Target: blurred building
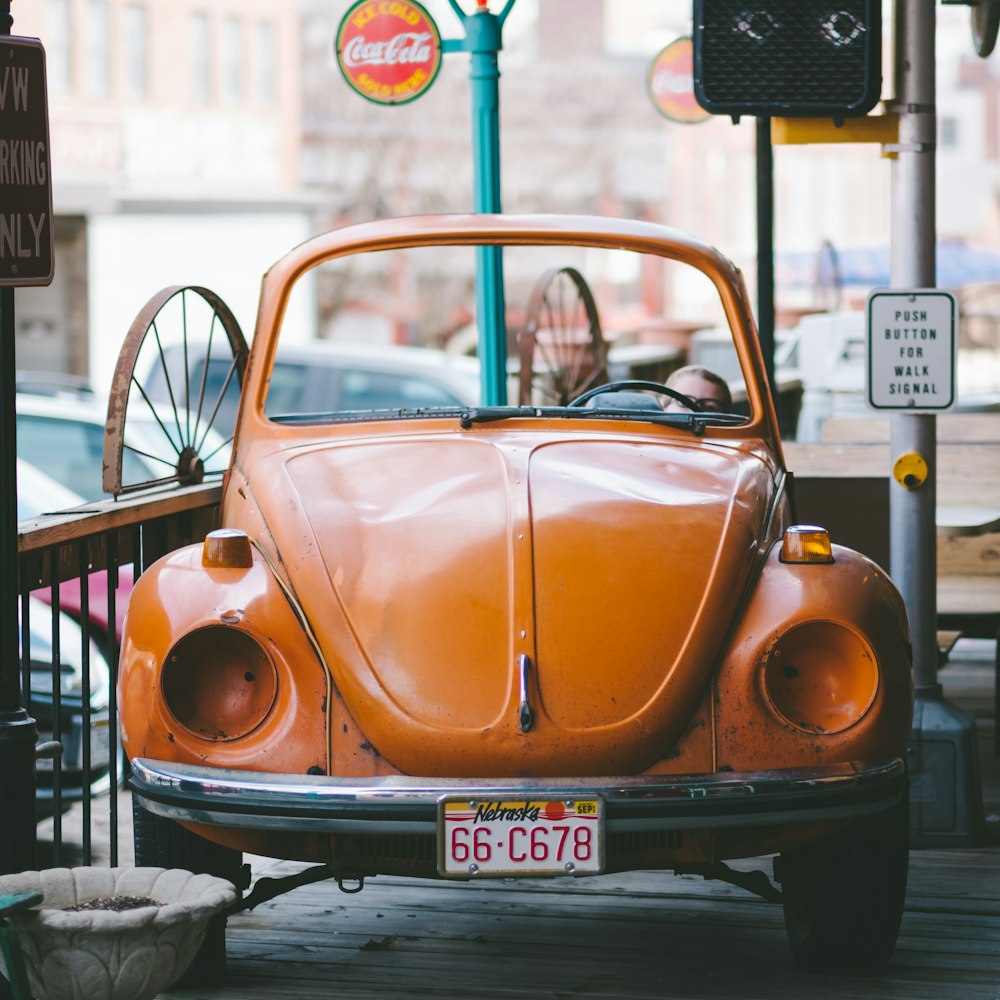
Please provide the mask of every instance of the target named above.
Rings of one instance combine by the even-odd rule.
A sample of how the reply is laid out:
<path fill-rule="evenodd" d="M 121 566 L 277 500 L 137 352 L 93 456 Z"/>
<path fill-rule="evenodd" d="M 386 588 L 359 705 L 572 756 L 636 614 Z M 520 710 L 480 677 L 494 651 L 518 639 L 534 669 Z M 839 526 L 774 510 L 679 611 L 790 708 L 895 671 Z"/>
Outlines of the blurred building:
<path fill-rule="evenodd" d="M 350 90 L 337 69 L 333 41 L 349 0 L 13 0 L 14 33 L 41 37 L 48 55 L 57 276 L 51 288 L 17 290 L 18 365 L 89 375 L 99 387 L 106 386 L 125 331 L 148 296 L 165 285 L 195 283 L 211 286 L 232 306 L 249 339 L 261 273 L 282 253 L 314 231 L 351 221 L 401 214 L 472 209 L 471 99 L 467 57 L 449 53 L 434 86 L 417 101 L 397 107 L 376 107 Z M 665 43 L 691 31 L 691 4 L 675 0 L 517 0 L 505 24 L 500 66 L 502 203 L 506 212 L 587 212 L 644 218 L 687 230 L 720 247 L 743 267 L 753 290 L 756 251 L 754 121 L 719 117 L 691 126 L 661 117 L 647 94 L 647 75 L 652 57 Z M 978 60 L 971 47 L 968 7 L 938 5 L 938 234 L 1000 246 L 1000 76 L 996 59 Z M 774 148 L 776 253 L 882 244 L 889 238 L 890 166 L 877 145 L 839 144 Z M 652 317 L 665 312 L 696 323 L 701 304 L 684 290 L 645 285 L 638 301 L 618 303 Z M 304 325 L 301 335 L 352 336 L 340 289 L 318 288 L 318 326 Z M 778 303 L 806 309 L 823 297 L 812 278 L 783 288 L 779 267 Z M 446 39 L 462 31 L 448 0 L 424 0 Z M 382 338 L 405 339 L 399 328 L 408 303 L 402 298 L 388 305 Z M 883 98 L 892 97 L 890 27 L 887 17 Z"/>
<path fill-rule="evenodd" d="M 678 36 L 691 33 L 691 3 L 626 0 L 518 0 L 504 27 L 504 50 L 500 55 L 502 196 L 504 211 L 561 211 L 627 215 L 661 222 L 693 233 L 722 249 L 744 267 L 752 291 L 756 264 L 756 197 L 755 122 L 717 117 L 693 126 L 668 120 L 658 113 L 647 94 L 647 74 L 655 52 Z M 448 55 L 433 87 L 417 101 L 397 107 L 377 107 L 357 96 L 340 78 L 333 51 L 335 34 L 351 0 L 299 0 L 303 32 L 303 181 L 327 207 L 318 225 L 396 214 L 470 210 L 472 202 L 469 63 L 461 55 Z M 998 74 L 994 62 L 973 55 L 967 7 L 938 8 L 939 93 L 938 226 L 940 236 L 1000 245 Z M 822 247 L 884 246 L 889 238 L 891 167 L 878 144 L 833 143 L 774 147 L 774 227 L 776 252 L 820 252 Z M 790 314 L 830 302 L 825 289 L 809 274 L 807 281 L 777 287 L 780 320 L 784 301 Z M 647 305 L 696 320 L 701 306 L 679 290 L 650 290 Z M 447 0 L 424 0 L 444 37 L 459 37 L 462 31 Z M 882 98 L 892 98 L 891 21 L 886 14 Z M 342 302 L 321 300 L 327 330 Z"/>
<path fill-rule="evenodd" d="M 293 3 L 241 0 L 13 0 L 13 34 L 40 37 L 46 50 L 55 231 L 55 280 L 49 288 L 17 289 L 17 366 L 88 375 L 99 389 L 108 386 L 121 342 L 137 312 L 153 293 L 170 284 L 205 284 L 226 298 L 250 338 L 261 272 L 281 254 L 309 234 L 310 212 L 300 193 L 300 40 L 298 11 Z"/>

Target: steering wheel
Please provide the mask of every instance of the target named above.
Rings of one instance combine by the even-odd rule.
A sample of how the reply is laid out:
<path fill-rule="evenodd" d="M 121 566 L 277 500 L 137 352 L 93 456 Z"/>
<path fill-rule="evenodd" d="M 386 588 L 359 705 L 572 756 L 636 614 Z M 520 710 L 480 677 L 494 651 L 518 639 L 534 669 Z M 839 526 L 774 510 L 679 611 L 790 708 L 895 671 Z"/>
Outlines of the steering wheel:
<path fill-rule="evenodd" d="M 698 412 L 695 401 L 684 394 L 661 383 L 643 380 L 622 380 L 595 387 L 580 395 L 567 404 L 570 407 L 580 407 L 597 395 L 622 391 L 630 391 L 645 390 L 668 396 L 681 403 L 684 407 L 693 412 Z"/>

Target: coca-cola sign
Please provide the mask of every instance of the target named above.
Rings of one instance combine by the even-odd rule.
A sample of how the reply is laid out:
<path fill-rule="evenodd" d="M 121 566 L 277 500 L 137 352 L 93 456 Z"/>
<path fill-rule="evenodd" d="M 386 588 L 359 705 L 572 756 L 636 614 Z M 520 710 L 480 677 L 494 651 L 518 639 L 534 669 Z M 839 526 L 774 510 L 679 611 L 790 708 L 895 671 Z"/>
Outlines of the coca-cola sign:
<path fill-rule="evenodd" d="M 360 0 L 347 11 L 339 26 L 336 42 L 338 64 L 348 84 L 365 98 L 380 104 L 403 104 L 420 97 L 434 81 L 441 64 L 441 40 L 436 24 L 422 5 L 406 0 Z"/>
<path fill-rule="evenodd" d="M 707 120 L 711 116 L 697 102 L 694 92 L 693 79 L 693 45 L 691 37 L 681 37 L 668 45 L 658 53 L 651 63 L 647 78 L 647 85 L 650 97 L 657 110 L 666 117 L 677 122 L 692 124 Z"/>

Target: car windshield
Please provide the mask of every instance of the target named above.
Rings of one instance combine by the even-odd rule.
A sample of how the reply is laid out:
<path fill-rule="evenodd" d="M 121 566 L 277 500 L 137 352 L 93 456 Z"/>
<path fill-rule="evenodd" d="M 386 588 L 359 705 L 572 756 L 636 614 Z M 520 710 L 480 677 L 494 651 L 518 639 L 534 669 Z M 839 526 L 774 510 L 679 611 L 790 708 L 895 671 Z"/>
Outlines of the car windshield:
<path fill-rule="evenodd" d="M 717 289 L 704 274 L 687 264 L 625 250 L 575 246 L 528 246 L 482 247 L 458 245 L 389 250 L 339 257 L 316 266 L 293 285 L 277 336 L 274 365 L 264 398 L 264 412 L 272 420 L 295 423 L 436 416 L 451 412 L 465 420 L 495 420 L 543 412 L 577 419 L 611 413 L 682 425 L 696 412 L 702 425 L 740 423 L 750 412 L 743 386 L 745 378 Z M 480 364 L 497 365 L 497 356 L 484 348 L 478 322 L 476 276 L 485 256 L 499 292 L 492 301 L 492 338 L 506 349 L 506 377 L 481 373 Z M 700 350 L 721 375 L 722 390 L 697 382 L 679 383 L 680 400 L 662 387 L 679 368 L 699 364 Z M 612 383 L 615 391 L 596 391 Z"/>

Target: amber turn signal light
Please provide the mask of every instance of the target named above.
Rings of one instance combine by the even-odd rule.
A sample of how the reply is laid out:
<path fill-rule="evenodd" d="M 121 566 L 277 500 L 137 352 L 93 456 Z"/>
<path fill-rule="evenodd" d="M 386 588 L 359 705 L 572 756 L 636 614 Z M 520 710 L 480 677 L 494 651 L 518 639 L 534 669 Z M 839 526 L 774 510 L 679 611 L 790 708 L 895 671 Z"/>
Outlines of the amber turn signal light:
<path fill-rule="evenodd" d="M 246 533 L 238 529 L 224 528 L 211 531 L 206 535 L 203 545 L 202 565 L 207 568 L 250 568 L 253 564 L 250 541 Z"/>
<path fill-rule="evenodd" d="M 826 529 L 811 525 L 795 525 L 788 528 L 784 535 L 780 558 L 783 563 L 833 563 L 833 559 L 831 542 Z"/>

